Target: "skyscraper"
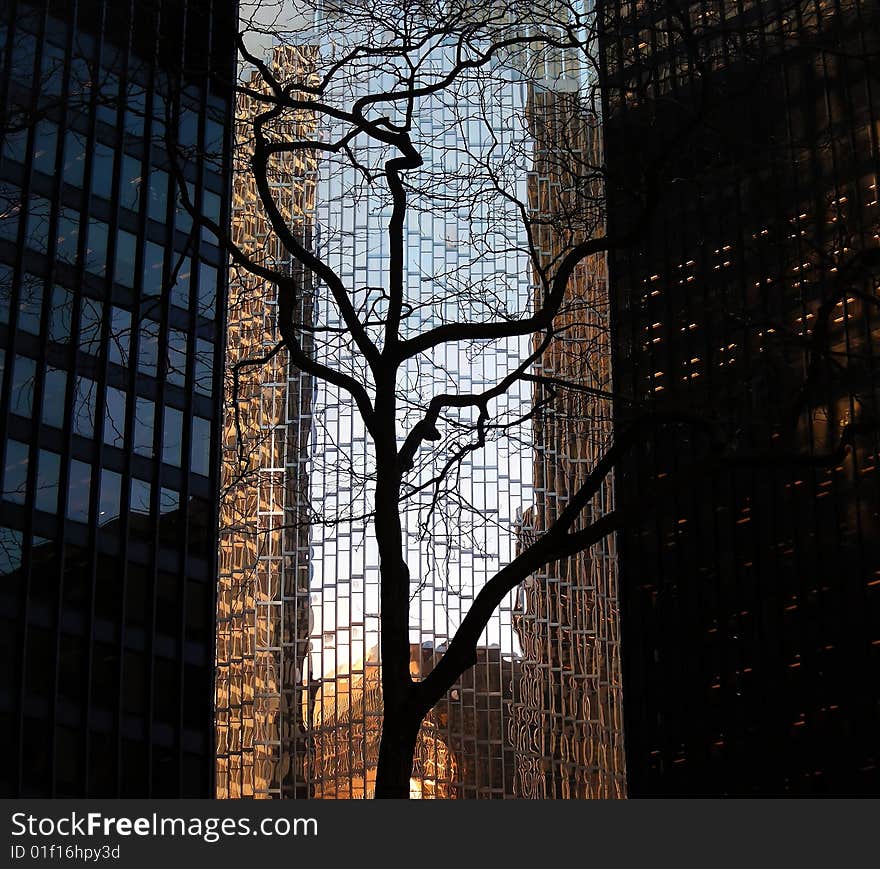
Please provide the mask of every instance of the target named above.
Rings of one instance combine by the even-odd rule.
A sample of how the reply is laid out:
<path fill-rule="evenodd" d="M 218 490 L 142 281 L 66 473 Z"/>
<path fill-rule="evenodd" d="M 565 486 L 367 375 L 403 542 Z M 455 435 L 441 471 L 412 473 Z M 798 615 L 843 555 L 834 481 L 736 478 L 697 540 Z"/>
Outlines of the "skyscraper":
<path fill-rule="evenodd" d="M 858 1 L 682 4 L 607 0 L 600 9 L 609 233 L 626 241 L 613 250 L 610 267 L 617 433 L 639 416 L 668 419 L 646 433 L 618 470 L 617 503 L 643 506 L 642 519 L 620 537 L 625 719 L 630 794 L 767 794 L 876 793 L 880 786 L 877 689 L 880 654 L 880 531 L 877 466 L 878 212 L 877 8 Z"/>
<path fill-rule="evenodd" d="M 0 417 L 7 421 L 2 445 L 2 503 L 0 507 L 0 611 L 4 666 L 0 716 L 6 750 L 0 772 L 3 793 L 24 796 L 209 796 L 213 777 L 212 707 L 218 465 L 223 354 L 218 349 L 225 305 L 225 257 L 211 234 L 197 227 L 177 192 L 176 178 L 182 173 L 192 208 L 221 224 L 226 219 L 235 22 L 234 4 L 203 2 L 12 2 L 0 27 L 0 102 L 4 106 L 0 170 L 0 349 L 3 371 Z"/>

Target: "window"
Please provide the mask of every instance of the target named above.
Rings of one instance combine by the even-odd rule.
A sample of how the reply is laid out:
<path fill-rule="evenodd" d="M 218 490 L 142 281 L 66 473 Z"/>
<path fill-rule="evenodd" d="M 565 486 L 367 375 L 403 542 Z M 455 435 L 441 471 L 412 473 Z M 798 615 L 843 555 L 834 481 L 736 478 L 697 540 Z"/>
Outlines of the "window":
<path fill-rule="evenodd" d="M 198 313 L 203 316 L 209 319 L 213 319 L 215 315 L 215 309 L 217 290 L 217 269 L 203 262 L 199 262 L 199 304 Z"/>
<path fill-rule="evenodd" d="M 107 224 L 94 218 L 89 218 L 86 254 L 86 268 L 89 272 L 103 276 L 106 272 L 107 254 L 109 242 L 109 228 Z"/>
<path fill-rule="evenodd" d="M 153 457 L 154 418 L 155 414 L 155 405 L 153 401 L 140 397 L 136 398 L 134 429 L 133 449 L 135 453 L 148 457 Z"/>
<path fill-rule="evenodd" d="M 11 439 L 7 441 L 3 485 L 3 499 L 9 501 L 21 504 L 25 502 L 25 495 L 27 480 L 29 446 L 25 444 Z"/>
<path fill-rule="evenodd" d="M 99 142 L 94 142 L 92 150 L 93 155 L 92 176 L 92 193 L 101 197 L 109 199 L 112 194 L 114 155 L 113 149 Z"/>
<path fill-rule="evenodd" d="M 5 526 L 0 526 L 0 575 L 7 576 L 20 569 L 22 560 L 22 552 L 23 536 L 22 532 Z"/>
<path fill-rule="evenodd" d="M 44 375 L 44 387 L 42 405 L 42 420 L 44 424 L 58 428 L 62 428 L 64 423 L 64 416 L 67 382 L 67 371 L 54 368 L 48 366 Z"/>
<path fill-rule="evenodd" d="M 65 134 L 64 154 L 62 176 L 65 183 L 81 188 L 83 185 L 84 169 L 86 154 L 86 136 L 73 130 L 68 130 Z"/>
<path fill-rule="evenodd" d="M 103 312 L 103 305 L 98 301 L 84 296 L 81 302 L 80 321 L 80 331 L 79 348 L 82 352 L 92 355 L 99 355 L 101 347 L 101 335 Z"/>
<path fill-rule="evenodd" d="M 80 212 L 61 206 L 59 211 L 56 240 L 56 256 L 59 261 L 73 264 L 76 260 L 79 240 L 80 220 Z"/>
<path fill-rule="evenodd" d="M 19 297 L 18 330 L 34 335 L 39 335 L 41 331 L 41 322 L 43 298 L 43 279 L 25 272 L 22 276 Z"/>
<path fill-rule="evenodd" d="M 167 173 L 161 170 L 153 169 L 150 174 L 149 188 L 148 217 L 164 224 L 166 220 L 167 210 L 167 196 L 169 177 Z"/>
<path fill-rule="evenodd" d="M 131 329 L 131 313 L 123 309 L 113 307 L 111 314 L 111 328 L 109 338 L 109 361 L 122 366 L 129 366 L 129 356 Z"/>
<path fill-rule="evenodd" d="M 98 520 L 100 526 L 118 518 L 120 514 L 122 483 L 122 478 L 120 474 L 105 468 L 101 470 L 101 477 L 99 503 L 99 513 Z"/>
<path fill-rule="evenodd" d="M 67 517 L 73 521 L 87 522 L 90 502 L 91 466 L 78 460 L 72 460 L 70 464 L 70 475 L 68 489 Z"/>
<path fill-rule="evenodd" d="M 97 383 L 89 378 L 77 375 L 75 383 L 75 391 L 73 400 L 72 423 L 72 429 L 74 433 L 87 438 L 93 438 L 97 389 Z"/>
<path fill-rule="evenodd" d="M 33 412 L 33 402 L 36 372 L 36 361 L 26 357 L 14 356 L 11 390 L 9 402 L 10 411 L 14 414 L 27 417 L 31 416 Z"/>
<path fill-rule="evenodd" d="M 141 183 L 140 171 L 141 161 L 127 154 L 122 154 L 121 165 L 120 192 L 119 202 L 122 206 L 136 212 L 139 208 Z M 114 117 L 117 110 L 113 109 Z"/>
<path fill-rule="evenodd" d="M 178 193 L 176 197 L 175 218 L 175 229 L 188 234 L 192 227 L 192 219 L 189 212 L 184 205 L 182 198 Z M 194 208 L 198 207 L 195 197 L 195 186 L 191 183 L 187 181 L 187 189 L 190 206 Z"/>
<path fill-rule="evenodd" d="M 151 485 L 149 482 L 133 478 L 131 481 L 131 493 L 130 508 L 133 513 L 146 514 L 150 514 Z"/>
<path fill-rule="evenodd" d="M 157 296 L 161 295 L 163 280 L 164 249 L 157 244 L 148 241 L 145 245 L 144 254 L 143 279 L 143 288 L 142 292 L 144 296 Z"/>
<path fill-rule="evenodd" d="M 208 396 L 212 395 L 213 387 L 213 363 L 214 347 L 212 343 L 202 339 L 197 339 L 194 372 L 194 388 L 197 393 Z"/>
<path fill-rule="evenodd" d="M 157 373 L 158 353 L 158 347 L 160 326 L 157 322 L 147 319 L 141 321 L 140 328 L 138 351 L 138 371 L 151 377 L 156 377 Z"/>
<path fill-rule="evenodd" d="M 118 283 L 130 287 L 134 286 L 135 265 L 137 240 L 134 235 L 120 228 L 117 232 L 116 249 L 116 258 L 114 274 L 114 280 Z"/>
<path fill-rule="evenodd" d="M 8 324 L 10 320 L 10 303 L 12 291 L 12 286 L 13 272 L 11 267 L 0 263 L 0 322 Z M 4 222 L 0 219 L 0 226 Z"/>
<path fill-rule="evenodd" d="M 51 121 L 43 119 L 36 124 L 34 133 L 33 168 L 37 171 L 50 175 L 54 175 L 58 136 L 58 126 Z"/>
<path fill-rule="evenodd" d="M 49 220 L 52 206 L 46 198 L 32 194 L 28 204 L 28 213 L 26 243 L 29 248 L 40 253 L 46 253 L 49 234 Z"/>
<path fill-rule="evenodd" d="M 112 387 L 107 387 L 103 436 L 104 444 L 120 448 L 124 448 L 125 417 L 127 397 L 126 393 Z"/>
<path fill-rule="evenodd" d="M 72 326 L 74 296 L 72 292 L 60 286 L 53 286 L 51 293 L 51 299 L 49 329 L 49 340 L 59 343 L 69 343 Z"/>
<path fill-rule="evenodd" d="M 172 384 L 183 387 L 186 382 L 187 344 L 187 334 L 175 329 L 169 329 L 168 336 L 166 381 Z"/>
<path fill-rule="evenodd" d="M 163 487 L 160 491 L 160 500 L 159 507 L 160 511 L 159 526 L 160 541 L 170 547 L 175 547 L 184 534 L 181 526 L 180 505 L 180 496 L 178 492 Z"/>
<path fill-rule="evenodd" d="M 38 454 L 35 500 L 36 509 L 53 514 L 57 513 L 58 503 L 60 468 L 60 455 L 46 450 L 40 450 Z"/>
<path fill-rule="evenodd" d="M 164 413 L 163 446 L 162 461 L 180 468 L 183 436 L 183 412 L 171 407 L 166 407 Z"/>
<path fill-rule="evenodd" d="M 211 445 L 210 441 L 211 431 L 211 421 L 197 417 L 193 417 L 192 424 L 192 448 L 190 462 L 190 468 L 195 473 L 208 476 L 210 472 L 210 463 Z"/>
<path fill-rule="evenodd" d="M 184 309 L 189 309 L 190 301 L 191 261 L 189 257 L 184 257 L 180 261 L 180 254 L 175 252 L 173 256 L 172 269 L 176 269 L 176 274 L 172 271 L 172 283 L 170 295 L 171 304 Z"/>

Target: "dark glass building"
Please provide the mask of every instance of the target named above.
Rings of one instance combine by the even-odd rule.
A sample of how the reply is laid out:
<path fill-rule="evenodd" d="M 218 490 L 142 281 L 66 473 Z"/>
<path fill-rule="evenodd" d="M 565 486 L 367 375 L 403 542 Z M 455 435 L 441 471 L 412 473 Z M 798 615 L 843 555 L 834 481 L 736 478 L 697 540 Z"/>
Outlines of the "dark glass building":
<path fill-rule="evenodd" d="M 620 538 L 621 613 L 627 770 L 630 795 L 880 793 L 880 529 L 877 452 L 880 257 L 878 251 L 878 6 L 861 0 L 709 0 L 688 5 L 656 0 L 610 0 L 601 4 L 609 231 L 627 239 L 610 257 L 617 435 L 638 415 L 653 425 L 617 471 L 618 505 L 643 505 L 640 520 Z M 679 424 L 658 420 L 659 413 L 693 417 Z"/>
<path fill-rule="evenodd" d="M 0 637 L 4 664 L 0 688 L 0 726 L 5 749 L 0 768 L 0 793 L 7 796 L 211 796 L 213 788 L 213 650 L 217 541 L 218 449 L 221 419 L 225 261 L 212 234 L 198 228 L 177 192 L 177 178 L 185 179 L 191 204 L 216 221 L 225 222 L 229 193 L 230 85 L 235 72 L 235 4 L 209 0 L 20 2 L 5 2 L 0 31 L 0 314 L 2 503 L 0 509 Z"/>

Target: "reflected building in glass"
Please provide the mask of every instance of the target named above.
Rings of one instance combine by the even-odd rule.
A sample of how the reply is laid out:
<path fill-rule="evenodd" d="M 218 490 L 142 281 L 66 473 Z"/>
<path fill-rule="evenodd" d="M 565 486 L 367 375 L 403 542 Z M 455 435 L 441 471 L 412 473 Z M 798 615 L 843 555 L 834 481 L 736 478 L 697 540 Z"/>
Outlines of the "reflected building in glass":
<path fill-rule="evenodd" d="M 368 799 L 374 789 L 382 708 L 379 648 L 379 565 L 369 517 L 371 498 L 369 439 L 348 395 L 333 385 L 306 377 L 291 366 L 282 349 L 259 365 L 241 365 L 272 354 L 279 341 L 272 288 L 240 273 L 231 284 L 218 645 L 218 797 Z M 543 574 L 503 604 L 481 640 L 477 663 L 427 716 L 418 739 L 410 793 L 419 798 L 577 798 L 622 795 L 623 779 L 614 551 L 610 543 Z M 416 680 L 431 670 L 481 585 L 514 556 L 524 533 L 522 515 L 528 505 L 532 532 L 542 529 L 566 494 L 558 480 L 573 468 L 577 479 L 607 440 L 611 415 L 606 402 L 574 396 L 559 415 L 517 437 L 494 439 L 462 461 L 458 488 L 469 509 L 430 510 L 431 496 L 415 491 L 450 456 L 446 443 L 412 475 L 412 497 L 401 506 L 406 558 L 413 572 L 409 666 Z M 483 297 L 494 298 L 509 312 L 526 312 L 536 292 L 518 213 L 472 206 L 411 211 L 406 231 L 406 291 L 413 310 L 404 329 L 422 331 L 454 317 L 479 316 Z M 328 156 L 285 158 L 270 168 L 269 181 L 282 214 L 306 243 L 311 243 L 354 293 L 356 308 L 368 310 L 374 290 L 387 280 L 389 201 L 351 166 Z M 540 211 L 548 189 L 561 183 L 545 136 L 533 149 L 535 130 L 589 137 L 593 130 L 565 122 L 550 98 L 532 96 L 531 112 L 551 114 L 529 134 L 523 122 L 529 96 L 517 69 L 494 67 L 490 99 L 492 119 L 527 155 L 518 181 L 523 201 Z M 411 426 L 426 396 L 437 390 L 477 391 L 495 382 L 531 352 L 528 338 L 482 346 L 441 347 L 431 360 L 411 361 L 400 375 L 408 390 L 403 422 Z M 571 319 L 586 311 L 601 317 L 601 328 L 555 346 L 543 366 L 598 391 L 609 386 L 604 265 L 601 259 L 583 266 Z M 273 268 L 292 269 L 267 226 L 246 161 L 249 103 L 239 105 L 242 170 L 235 183 L 234 232 L 242 247 Z M 326 288 L 302 277 L 305 324 L 328 327 L 314 351 L 344 370 L 362 373 L 363 360 L 337 335 L 344 330 Z M 493 142 L 478 123 L 459 126 L 455 108 L 438 99 L 417 117 L 418 138 L 447 144 L 449 153 L 483 153 Z M 310 47 L 284 47 L 265 55 L 281 79 L 301 77 L 315 60 Z M 499 412 L 504 419 L 526 416 L 540 396 L 519 382 Z M 417 185 L 454 183 L 448 164 L 427 163 Z M 313 117 L 285 118 L 284 138 L 316 134 Z M 479 243 L 492 230 L 512 241 L 499 253 Z M 364 166 L 382 157 L 358 142 L 357 157 Z M 593 516 L 610 507 L 610 492 L 603 490 L 592 507 Z M 561 244 L 550 234 L 541 240 L 550 258 Z M 322 130 L 325 143 L 338 131 Z"/>
<path fill-rule="evenodd" d="M 235 13 L 230 5 L 199 0 L 133 4 L 12 2 L 0 27 L 0 102 L 4 106 L 0 168 L 0 418 L 4 419 L 0 516 L 0 633 L 5 664 L 0 699 L 0 725 L 7 751 L 0 769 L 0 791 L 9 796 L 209 796 L 213 778 L 212 704 L 218 465 L 223 354 L 217 348 L 223 329 L 225 259 L 209 232 L 198 229 L 175 190 L 180 171 L 192 206 L 222 225 L 228 193 L 230 84 L 234 70 Z"/>

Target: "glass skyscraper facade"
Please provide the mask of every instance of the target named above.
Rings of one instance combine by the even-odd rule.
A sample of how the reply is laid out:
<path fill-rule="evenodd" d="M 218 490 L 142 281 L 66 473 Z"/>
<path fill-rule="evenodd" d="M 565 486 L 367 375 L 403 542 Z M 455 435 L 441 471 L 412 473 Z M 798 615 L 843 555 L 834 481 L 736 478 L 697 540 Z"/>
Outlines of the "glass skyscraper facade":
<path fill-rule="evenodd" d="M 366 798 L 374 788 L 381 719 L 379 565 L 370 515 L 372 458 L 367 434 L 349 395 L 336 386 L 304 376 L 279 349 L 273 288 L 243 273 L 232 281 L 227 399 L 218 644 L 218 795 L 222 797 Z M 503 603 L 481 640 L 476 664 L 427 716 L 417 744 L 410 794 L 427 798 L 576 798 L 624 794 L 614 547 L 611 539 L 583 556 L 549 569 Z M 597 149 L 595 126 L 563 118 L 550 95 L 534 97 L 516 66 L 499 64 L 487 78 L 467 80 L 460 91 L 427 100 L 413 121 L 428 160 L 412 182 L 419 191 L 443 190 L 459 207 L 413 205 L 406 223 L 404 285 L 410 310 L 404 330 L 411 335 L 451 319 L 482 316 L 487 300 L 507 315 L 529 311 L 536 291 L 519 215 L 513 207 L 476 203 L 466 179 L 494 145 L 489 127 L 522 156 L 514 183 L 517 194 L 535 214 L 548 207 L 562 183 L 552 136 L 577 137 L 560 148 Z M 528 534 L 544 529 L 611 431 L 609 402 L 577 397 L 534 429 L 529 413 L 542 396 L 521 380 L 500 404 L 498 421 L 525 420 L 507 436 L 491 437 L 481 451 L 465 452 L 451 489 L 438 494 L 425 485 L 459 448 L 453 436 L 435 446 L 409 479 L 408 499 L 401 504 L 406 558 L 414 577 L 410 610 L 410 671 L 415 679 L 431 671 L 479 588 L 514 556 Z M 302 150 L 275 162 L 268 176 L 274 197 L 287 222 L 341 277 L 360 313 L 377 304 L 390 262 L 387 197 L 342 156 Z M 476 392 L 493 384 L 532 352 L 528 337 L 489 344 L 452 344 L 402 370 L 402 429 L 410 428 L 434 391 Z M 604 261 L 597 257 L 582 267 L 567 340 L 548 352 L 544 368 L 599 391 L 609 385 L 605 292 Z M 244 96 L 239 108 L 242 173 L 235 182 L 234 236 L 256 261 L 283 271 L 294 268 L 267 226 L 247 159 L 253 108 Z M 302 278 L 303 324 L 326 329 L 308 349 L 337 368 L 367 378 L 364 359 L 345 340 L 328 288 Z M 270 67 L 283 83 L 307 78 L 323 47 L 287 46 L 268 52 Z M 279 139 L 333 138 L 339 131 L 307 115 L 284 115 Z M 376 82 L 354 79 L 326 98 L 347 106 Z M 383 148 L 358 143 L 355 150 L 361 167 L 382 160 Z M 581 338 L 603 353 L 594 368 L 577 362 Z M 573 323 L 586 312 L 598 318 L 587 336 L 572 336 Z M 611 508 L 611 491 L 604 488 L 590 508 L 593 516 Z M 561 241 L 547 233 L 540 241 L 547 261 L 557 254 Z M 529 126 L 526 113 L 556 115 L 547 123 Z M 463 429 L 476 421 L 465 411 L 457 418 Z M 461 124 L 467 106 L 476 116 Z"/>
<path fill-rule="evenodd" d="M 222 225 L 227 215 L 235 5 L 196 0 L 169 2 L 13 2 L 5 4 L 0 31 L 0 104 L 4 106 L 0 163 L 0 416 L 4 421 L 0 515 L 0 631 L 4 668 L 0 699 L 0 724 L 7 750 L 0 768 L 0 790 L 8 796 L 210 796 L 213 782 L 212 708 L 218 470 L 225 297 L 225 258 L 214 236 L 194 223 L 176 190 L 182 176 L 191 206 Z"/>
<path fill-rule="evenodd" d="M 619 468 L 616 494 L 619 505 L 647 505 L 639 522 L 619 536 L 628 781 L 631 795 L 877 793 L 878 665 L 880 661 L 880 524 L 877 465 L 878 218 L 877 7 L 859 0 L 677 4 L 654 0 L 600 3 L 609 228 L 613 236 L 638 226 L 638 235 L 614 250 L 610 262 L 616 426 L 620 432 L 638 413 L 696 415 L 705 425 L 656 426 Z M 734 464 L 712 464 L 720 449 Z M 656 197 L 645 221 L 643 205 Z"/>

